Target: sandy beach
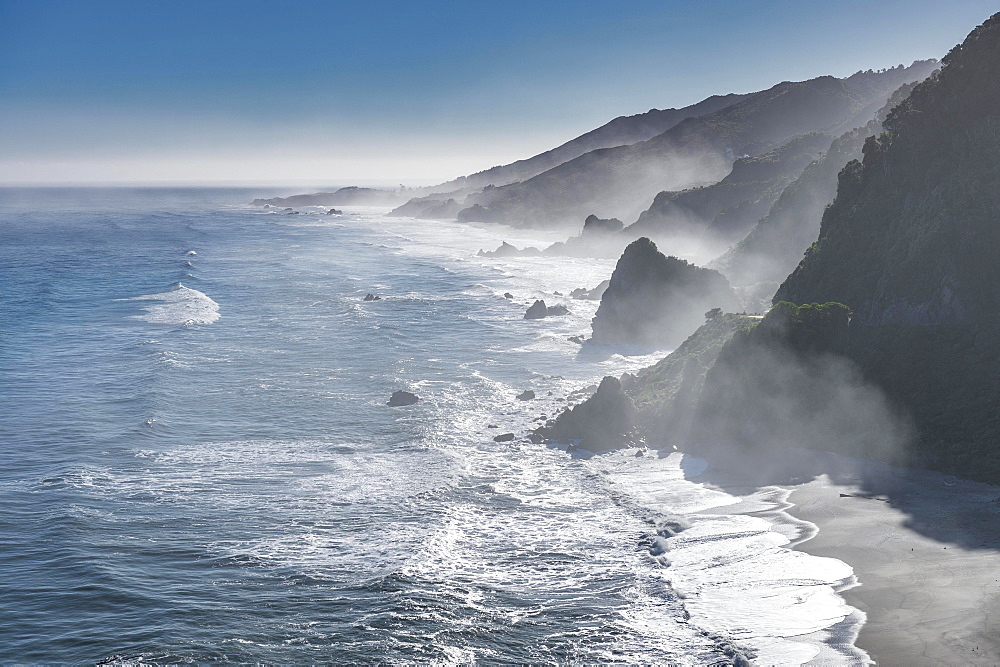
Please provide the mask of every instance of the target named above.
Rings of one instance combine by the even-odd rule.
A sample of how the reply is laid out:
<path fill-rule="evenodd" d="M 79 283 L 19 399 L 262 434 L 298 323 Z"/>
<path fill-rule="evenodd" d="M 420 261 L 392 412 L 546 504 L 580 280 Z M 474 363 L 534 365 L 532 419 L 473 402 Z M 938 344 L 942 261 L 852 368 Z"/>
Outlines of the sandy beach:
<path fill-rule="evenodd" d="M 937 665 L 1000 664 L 1000 488 L 940 474 L 818 452 L 796 451 L 773 456 L 715 451 L 698 453 L 713 465 L 701 480 L 731 493 L 744 494 L 768 485 L 790 489 L 790 507 L 774 510 L 814 524 L 818 530 L 804 532 L 792 547 L 815 555 L 836 558 L 852 565 L 858 584 L 841 591 L 847 602 L 868 616 L 855 642 L 879 665 Z"/>

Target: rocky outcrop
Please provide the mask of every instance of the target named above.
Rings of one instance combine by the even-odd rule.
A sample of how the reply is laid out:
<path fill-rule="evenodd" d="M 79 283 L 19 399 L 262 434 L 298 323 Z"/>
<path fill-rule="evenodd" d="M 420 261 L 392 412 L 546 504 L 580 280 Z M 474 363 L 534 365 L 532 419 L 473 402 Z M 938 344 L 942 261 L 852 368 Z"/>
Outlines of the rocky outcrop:
<path fill-rule="evenodd" d="M 504 241 L 495 251 L 485 251 L 480 249 L 476 256 L 487 257 L 498 257 L 502 258 L 524 256 L 537 256 L 542 254 L 538 248 L 528 247 L 520 249 Z"/>
<path fill-rule="evenodd" d="M 591 213 L 585 220 L 581 235 L 587 238 L 611 235 L 621 231 L 624 227 L 623 222 L 616 218 L 602 219 Z"/>
<path fill-rule="evenodd" d="M 456 215 L 458 221 L 463 222 L 474 222 L 501 223 L 505 222 L 503 215 L 496 211 L 491 210 L 477 203 L 470 207 L 460 210 Z"/>
<path fill-rule="evenodd" d="M 439 220 L 454 219 L 463 206 L 454 198 L 442 198 L 436 195 L 420 198 L 415 198 L 392 210 L 388 215 L 398 217 L 413 217 L 419 219 Z"/>
<path fill-rule="evenodd" d="M 697 267 L 677 258 L 664 256 L 648 238 L 641 238 L 628 246 L 619 260 L 593 321 L 594 341 L 609 343 L 630 343 L 658 347 L 671 347 L 680 343 L 703 323 L 705 312 L 716 307 L 729 311 L 738 309 L 739 301 L 723 275 L 714 271 Z"/>
<path fill-rule="evenodd" d="M 548 310 L 544 301 L 542 300 L 536 300 L 527 310 L 522 319 L 541 319 L 546 317 Z"/>
<path fill-rule="evenodd" d="M 397 204 L 405 199 L 406 195 L 398 191 L 390 190 L 382 190 L 352 186 L 339 189 L 334 192 L 324 192 L 263 199 L 254 199 L 252 204 L 259 206 L 326 206 L 349 205 L 377 205 L 384 206 Z"/>
<path fill-rule="evenodd" d="M 616 378 L 609 376 L 603 379 L 596 392 L 582 403 L 561 413 L 550 426 L 539 428 L 536 433 L 555 442 L 567 443 L 577 441 L 580 448 L 592 451 L 603 451 L 630 446 L 636 442 L 635 425 L 635 411 L 632 401 L 622 389 L 620 381 Z"/>
<path fill-rule="evenodd" d="M 713 366 L 724 345 L 738 332 L 751 329 L 759 323 L 760 318 L 739 314 L 717 314 L 711 311 L 706 314 L 707 321 L 670 354 L 654 365 L 640 371 L 634 376 L 624 375 L 621 383 L 634 402 L 639 426 L 647 440 L 660 446 L 690 444 L 690 434 L 705 382 L 706 375 Z"/>
<path fill-rule="evenodd" d="M 420 400 L 418 396 L 409 392 L 400 390 L 393 393 L 388 401 L 387 405 L 394 407 L 411 405 L 415 404 Z"/>
<path fill-rule="evenodd" d="M 531 390 L 525 390 L 525 391 L 517 395 L 516 398 L 523 401 L 532 400 L 535 398 L 535 392 Z"/>
<path fill-rule="evenodd" d="M 585 300 L 600 300 L 610 284 L 610 280 L 606 280 L 599 283 L 594 289 L 579 288 L 575 289 L 570 292 L 569 296 L 573 298 Z"/>
<path fill-rule="evenodd" d="M 546 308 L 547 316 L 563 316 L 569 314 L 569 309 L 565 305 L 561 304 L 555 304 Z"/>

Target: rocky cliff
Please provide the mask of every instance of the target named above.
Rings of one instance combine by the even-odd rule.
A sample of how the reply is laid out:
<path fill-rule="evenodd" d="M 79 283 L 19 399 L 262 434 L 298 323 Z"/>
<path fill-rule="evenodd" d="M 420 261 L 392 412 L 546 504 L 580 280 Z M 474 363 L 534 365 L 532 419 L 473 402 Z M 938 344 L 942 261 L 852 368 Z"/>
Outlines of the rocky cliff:
<path fill-rule="evenodd" d="M 943 59 L 942 71 L 919 85 L 885 118 L 883 133 L 865 141 L 862 160 L 850 162 L 840 174 L 836 198 L 822 217 L 820 237 L 778 291 L 776 299 L 797 304 L 837 302 L 835 324 L 808 326 L 817 319 L 799 316 L 803 308 L 787 303 L 776 307 L 773 323 L 727 345 L 705 383 L 703 418 L 696 420 L 703 436 L 761 443 L 766 439 L 831 448 L 840 451 L 915 463 L 994 482 L 1000 480 L 1000 309 L 1000 262 L 995 261 L 1000 247 L 1000 13 L 975 30 Z M 809 427 L 795 428 L 796 418 Z"/>
<path fill-rule="evenodd" d="M 673 347 L 680 343 L 703 322 L 705 312 L 717 307 L 731 311 L 739 308 L 738 300 L 725 278 L 717 272 L 697 267 L 677 258 L 664 256 L 649 238 L 640 238 L 629 245 L 619 259 L 593 321 L 594 341 L 609 343 L 629 343 L 660 347 Z"/>

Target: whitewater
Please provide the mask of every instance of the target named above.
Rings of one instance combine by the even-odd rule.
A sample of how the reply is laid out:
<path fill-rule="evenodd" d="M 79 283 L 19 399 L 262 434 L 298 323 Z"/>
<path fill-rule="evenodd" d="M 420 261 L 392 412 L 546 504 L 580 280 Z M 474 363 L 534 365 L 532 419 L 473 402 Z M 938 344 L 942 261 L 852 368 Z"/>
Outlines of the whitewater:
<path fill-rule="evenodd" d="M 582 346 L 569 339 L 588 332 L 598 302 L 569 299 L 568 292 L 609 278 L 615 262 L 561 257 L 491 258 L 475 254 L 506 242 L 543 247 L 561 234 L 388 217 L 385 209 L 347 207 L 340 217 L 307 206 L 294 216 L 246 205 L 261 192 L 248 189 L 40 189 L 0 189 L 2 294 L 0 309 L 0 551 L 0 662 L 459 662 L 757 664 L 867 661 L 853 641 L 865 618 L 837 593 L 856 584 L 850 565 L 790 548 L 809 539 L 816 527 L 788 514 L 787 490 L 772 486 L 738 497 L 700 481 L 708 462 L 670 450 L 634 449 L 593 456 L 527 440 L 527 432 L 576 401 L 605 375 L 618 375 L 652 365 L 667 352 Z M 538 298 L 569 306 L 565 317 L 523 320 L 524 309 Z M 415 406 L 389 408 L 388 396 L 400 388 L 421 396 Z M 515 398 L 529 388 L 535 400 Z"/>

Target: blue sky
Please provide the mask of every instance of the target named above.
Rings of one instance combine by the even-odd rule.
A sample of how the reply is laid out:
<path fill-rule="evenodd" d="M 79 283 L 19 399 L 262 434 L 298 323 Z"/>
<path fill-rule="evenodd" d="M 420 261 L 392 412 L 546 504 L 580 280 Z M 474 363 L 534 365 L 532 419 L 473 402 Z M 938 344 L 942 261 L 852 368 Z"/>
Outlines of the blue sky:
<path fill-rule="evenodd" d="M 0 0 L 0 181 L 168 181 L 434 182 L 540 152 L 618 116 L 693 103 L 711 94 L 759 90 L 780 82 L 889 66 L 942 55 L 997 9 L 995 3 L 978 1 L 784 2 L 387 2 L 266 2 L 254 0 L 87 1 Z"/>

